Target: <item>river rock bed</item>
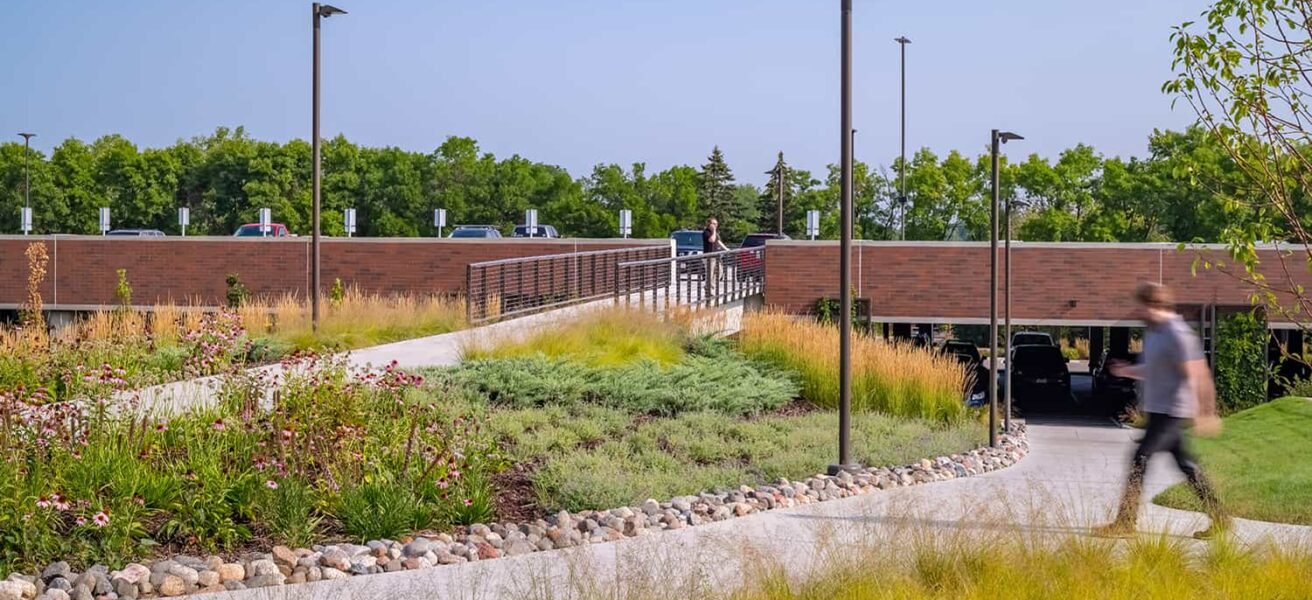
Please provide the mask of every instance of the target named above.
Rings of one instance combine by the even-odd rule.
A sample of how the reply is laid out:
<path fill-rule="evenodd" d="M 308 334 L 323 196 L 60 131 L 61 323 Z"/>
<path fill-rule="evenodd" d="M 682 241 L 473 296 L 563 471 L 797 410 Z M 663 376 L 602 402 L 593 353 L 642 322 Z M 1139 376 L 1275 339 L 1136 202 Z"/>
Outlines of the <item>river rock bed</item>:
<path fill-rule="evenodd" d="M 355 544 L 318 545 L 296 549 L 276 545 L 269 553 L 253 553 L 229 560 L 219 557 L 176 556 L 146 564 L 131 563 L 116 571 L 99 564 L 79 573 L 62 561 L 47 566 L 39 575 L 13 574 L 0 583 L 0 600 L 109 600 L 180 596 L 194 593 L 240 590 L 427 568 L 619 540 L 740 517 L 759 512 L 827 501 L 883 490 L 977 475 L 1009 467 L 1029 452 L 1023 424 L 1016 424 L 1008 434 L 1000 437 L 998 448 L 983 447 L 966 453 L 928 459 L 900 467 L 864 468 L 834 476 L 816 475 L 800 481 L 779 480 L 774 483 L 673 498 L 663 503 L 652 498 L 636 506 L 574 513 L 562 512 L 532 522 L 476 524 L 452 533 Z"/>

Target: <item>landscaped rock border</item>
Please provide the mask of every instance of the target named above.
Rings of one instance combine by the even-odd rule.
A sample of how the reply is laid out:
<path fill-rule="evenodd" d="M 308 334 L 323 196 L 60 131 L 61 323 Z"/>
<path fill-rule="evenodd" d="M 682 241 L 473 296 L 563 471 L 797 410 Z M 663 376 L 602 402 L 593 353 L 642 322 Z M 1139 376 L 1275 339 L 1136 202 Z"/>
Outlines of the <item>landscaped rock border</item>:
<path fill-rule="evenodd" d="M 982 474 L 1015 465 L 1029 450 L 1024 424 L 1015 424 L 1008 434 L 1000 436 L 998 448 L 983 447 L 967 453 L 922 460 L 907 466 L 862 469 L 834 476 L 818 475 L 799 481 L 779 480 L 773 484 L 674 498 L 665 503 L 650 499 L 638 506 L 572 514 L 565 511 L 530 523 L 474 525 L 451 534 L 409 538 L 403 541 L 379 540 L 362 545 L 336 544 L 297 550 L 278 545 L 269 553 L 255 553 L 230 562 L 216 556 L 205 558 L 179 556 L 145 565 L 133 563 L 116 572 L 99 565 L 77 574 L 66 562 L 51 563 L 38 577 L 14 574 L 0 584 L 0 600 L 127 600 L 149 597 L 173 597 L 193 593 L 245 589 L 335 579 L 469 562 L 618 540 L 724 520 L 770 510 L 833 500 L 877 491 Z"/>

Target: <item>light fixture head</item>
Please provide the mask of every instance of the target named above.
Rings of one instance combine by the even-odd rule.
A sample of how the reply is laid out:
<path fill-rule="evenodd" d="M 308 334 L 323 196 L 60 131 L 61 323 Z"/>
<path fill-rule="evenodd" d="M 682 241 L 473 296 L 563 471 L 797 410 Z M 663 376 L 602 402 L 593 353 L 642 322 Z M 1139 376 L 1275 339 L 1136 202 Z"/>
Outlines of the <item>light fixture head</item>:
<path fill-rule="evenodd" d="M 1005 143 L 1009 141 L 1016 140 L 1023 140 L 1024 137 L 1012 132 L 1007 131 L 1003 131 L 998 134 L 1000 142 Z"/>
<path fill-rule="evenodd" d="M 900 36 L 893 41 L 895 41 L 903 45 L 910 44 L 912 41 L 908 38 L 904 36 Z"/>
<path fill-rule="evenodd" d="M 323 4 L 319 6 L 319 16 L 326 18 L 336 14 L 348 14 L 346 11 L 328 4 Z"/>
<path fill-rule="evenodd" d="M 26 140 L 28 140 L 33 137 L 36 137 L 37 134 L 33 133 L 20 132 L 20 133 L 16 134 L 22 137 Z"/>

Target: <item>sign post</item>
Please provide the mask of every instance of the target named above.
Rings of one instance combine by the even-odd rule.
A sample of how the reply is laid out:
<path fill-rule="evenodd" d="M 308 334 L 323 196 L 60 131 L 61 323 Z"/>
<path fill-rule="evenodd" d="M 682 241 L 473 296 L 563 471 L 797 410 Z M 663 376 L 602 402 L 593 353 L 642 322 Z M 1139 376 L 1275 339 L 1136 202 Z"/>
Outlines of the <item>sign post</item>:
<path fill-rule="evenodd" d="M 99 210 L 99 226 L 102 235 L 105 235 L 110 229 L 110 208 L 106 207 L 101 207 Z"/>
<path fill-rule="evenodd" d="M 186 235 L 186 229 L 189 224 L 189 207 L 180 207 L 178 210 L 178 220 L 181 230 L 181 234 L 184 238 Z"/>
<path fill-rule="evenodd" d="M 348 239 L 353 236 L 352 235 L 356 230 L 356 209 L 352 208 L 347 208 L 344 213 L 344 224 Z"/>
<path fill-rule="evenodd" d="M 22 207 L 20 211 L 20 229 L 24 235 L 28 235 L 33 228 L 32 225 L 32 207 Z"/>
<path fill-rule="evenodd" d="M 619 226 L 621 237 L 627 239 L 632 233 L 632 212 L 628 209 L 624 209 L 619 212 Z"/>
<path fill-rule="evenodd" d="M 259 227 L 263 237 L 267 237 L 271 229 L 271 210 L 268 208 L 261 208 L 259 211 Z"/>
<path fill-rule="evenodd" d="M 525 215 L 525 222 L 526 232 L 528 237 L 537 237 L 538 229 L 538 211 L 535 209 L 527 209 Z"/>
<path fill-rule="evenodd" d="M 447 214 L 446 209 L 434 209 L 434 225 L 438 232 L 438 238 L 442 237 L 444 227 L 446 226 L 446 218 Z"/>
<path fill-rule="evenodd" d="M 806 231 L 811 240 L 815 240 L 819 234 L 820 226 L 820 214 L 818 210 L 808 210 L 806 217 Z"/>

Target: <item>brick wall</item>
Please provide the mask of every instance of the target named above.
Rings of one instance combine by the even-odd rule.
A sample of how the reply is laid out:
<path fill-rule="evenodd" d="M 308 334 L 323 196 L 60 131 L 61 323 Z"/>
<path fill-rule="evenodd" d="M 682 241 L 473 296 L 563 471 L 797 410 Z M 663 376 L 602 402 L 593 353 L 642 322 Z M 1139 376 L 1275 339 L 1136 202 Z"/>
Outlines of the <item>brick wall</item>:
<path fill-rule="evenodd" d="M 1130 295 L 1139 281 L 1158 281 L 1173 287 L 1181 304 L 1248 304 L 1252 288 L 1229 275 L 1199 267 L 1196 277 L 1191 273 L 1193 261 L 1201 255 L 1229 262 L 1222 247 L 1180 251 L 1174 244 L 1076 244 L 1032 243 L 1013 245 L 1012 297 L 1013 319 L 1036 323 L 1121 321 L 1131 319 L 1134 308 Z M 871 298 L 875 316 L 894 321 L 968 323 L 986 321 L 989 313 L 989 246 L 984 243 L 855 242 L 852 264 L 854 284 L 860 296 Z M 838 242 L 768 242 L 766 254 L 766 304 L 792 312 L 810 312 L 819 298 L 838 296 Z M 1274 250 L 1259 252 L 1271 278 L 1280 273 Z M 1312 290 L 1312 279 L 1297 257 L 1290 259 L 1304 286 Z"/>
<path fill-rule="evenodd" d="M 117 269 L 126 269 L 133 289 L 133 303 L 140 305 L 174 302 L 214 305 L 222 303 L 226 290 L 225 275 L 235 272 L 254 294 L 307 293 L 309 286 L 310 242 L 309 238 L 271 239 L 212 237 L 135 238 L 90 236 L 0 236 L 0 307 L 12 308 L 24 302 L 28 269 L 24 252 L 31 242 L 45 242 L 50 260 L 42 293 L 46 305 L 56 308 L 113 304 Z M 530 256 L 653 245 L 670 245 L 668 240 L 393 239 L 363 238 L 347 239 L 335 238 L 322 240 L 321 275 L 325 292 L 336 278 L 367 291 L 388 292 L 455 293 L 463 290 L 467 265 L 472 262 Z"/>

